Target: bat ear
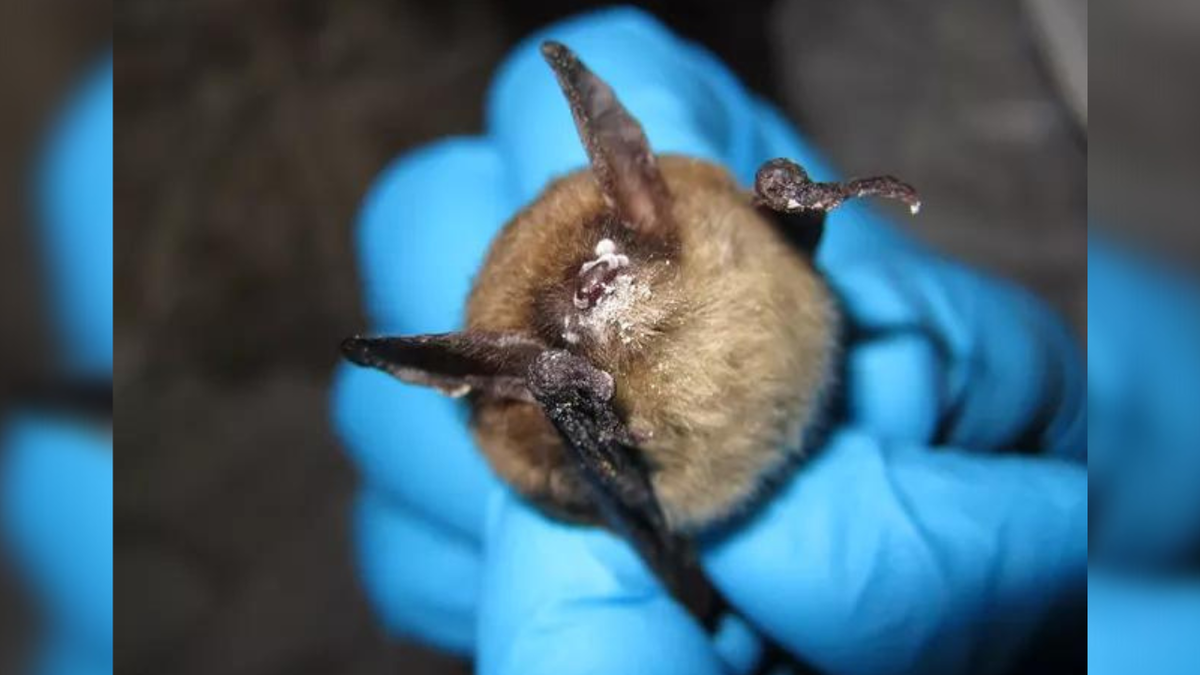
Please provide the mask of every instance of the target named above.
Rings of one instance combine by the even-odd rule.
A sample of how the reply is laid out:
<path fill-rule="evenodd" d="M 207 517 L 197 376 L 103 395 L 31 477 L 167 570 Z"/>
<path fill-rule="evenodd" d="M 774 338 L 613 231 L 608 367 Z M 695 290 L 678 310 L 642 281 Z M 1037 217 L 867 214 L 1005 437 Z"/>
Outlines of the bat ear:
<path fill-rule="evenodd" d="M 533 400 L 525 384 L 529 365 L 546 348 L 542 343 L 520 334 L 477 331 L 464 331 L 451 333 L 381 338 L 350 337 L 341 344 L 342 354 L 355 364 L 384 371 L 404 382 L 433 387 L 456 398 L 475 391 L 486 396 Z"/>
<path fill-rule="evenodd" d="M 570 107 L 580 137 L 606 200 L 615 208 L 623 222 L 636 232 L 653 240 L 668 241 L 674 237 L 675 226 L 671 217 L 671 201 L 670 194 L 641 126 L 622 105 L 608 85 L 587 68 L 569 48 L 559 42 L 547 41 L 541 45 L 542 54 L 553 70 Z"/>

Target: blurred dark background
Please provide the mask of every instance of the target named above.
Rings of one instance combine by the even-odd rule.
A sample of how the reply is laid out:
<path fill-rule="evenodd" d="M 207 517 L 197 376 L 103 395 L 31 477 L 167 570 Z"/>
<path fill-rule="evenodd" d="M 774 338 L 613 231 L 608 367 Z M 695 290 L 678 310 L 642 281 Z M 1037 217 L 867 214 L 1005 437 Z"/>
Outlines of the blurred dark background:
<path fill-rule="evenodd" d="M 121 0 L 113 10 L 86 3 L 57 16 L 64 45 L 26 44 L 12 62 L 41 67 L 20 86 L 25 128 L 3 119 L 4 145 L 29 142 L 32 126 L 63 93 L 56 88 L 112 25 L 116 35 L 116 385 L 119 471 L 116 512 L 117 673 L 262 675 L 319 673 L 468 672 L 469 665 L 421 647 L 387 640 L 375 625 L 354 577 L 346 530 L 348 501 L 356 479 L 328 425 L 327 389 L 339 339 L 363 326 L 351 240 L 358 201 L 378 171 L 397 154 L 437 137 L 481 131 L 484 90 L 499 59 L 526 31 L 600 3 L 577 2 L 192 0 Z M 1084 19 L 1083 111 L 1076 105 L 1080 72 L 1049 56 L 1064 44 L 1062 19 L 1039 19 L 1030 2 L 961 1 L 779 0 L 775 2 L 652 2 L 647 7 L 677 31 L 708 46 L 750 86 L 775 102 L 847 172 L 891 171 L 920 186 L 927 209 L 904 225 L 947 252 L 1031 287 L 1082 325 L 1086 278 L 1086 4 L 1070 3 Z M 28 237 L 7 224 L 27 222 L 27 213 L 5 209 L 0 254 L 0 299 L 26 326 L 5 337 L 6 355 L 41 344 Z"/>

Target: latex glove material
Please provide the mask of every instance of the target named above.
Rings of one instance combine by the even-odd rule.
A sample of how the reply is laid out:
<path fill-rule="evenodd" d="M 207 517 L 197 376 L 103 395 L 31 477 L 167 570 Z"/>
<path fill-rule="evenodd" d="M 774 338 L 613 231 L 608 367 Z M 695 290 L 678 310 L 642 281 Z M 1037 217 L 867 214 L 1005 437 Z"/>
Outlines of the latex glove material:
<path fill-rule="evenodd" d="M 1158 675 L 1182 675 L 1200 672 L 1200 645 L 1196 640 L 1196 627 L 1200 625 L 1200 581 L 1145 579 L 1094 571 L 1089 577 L 1088 600 L 1088 672 L 1100 675 L 1115 675 L 1127 673 L 1154 673 Z"/>
<path fill-rule="evenodd" d="M 1200 551 L 1200 490 L 1195 489 L 1200 471 L 1200 415 L 1196 415 L 1200 389 L 1200 279 L 1172 271 L 1141 256 L 1124 252 L 1112 243 L 1093 237 L 1089 242 L 1088 316 L 1089 436 L 1094 449 L 1091 461 L 1091 488 L 1095 517 L 1092 524 L 1095 552 L 1103 558 L 1151 570 L 1180 564 Z"/>
<path fill-rule="evenodd" d="M 41 238 L 59 333 L 64 365 L 76 371 L 111 378 L 113 343 L 113 74 L 111 57 L 89 78 L 65 112 L 48 147 L 40 178 Z"/>
<path fill-rule="evenodd" d="M 110 438 L 64 420 L 24 417 L 10 423 L 0 445 L 5 450 L 0 468 L 0 503 L 10 551 L 39 602 L 48 621 L 50 650 L 44 656 L 45 668 L 36 672 L 48 675 L 69 675 L 111 672 L 113 631 L 113 469 Z"/>
<path fill-rule="evenodd" d="M 1165 266 L 1097 235 L 1089 240 L 1088 326 L 1089 336 L 1089 436 L 1092 447 L 1090 492 L 1093 568 L 1088 591 L 1088 634 L 1089 672 L 1102 673 L 1152 672 L 1168 674 L 1200 672 L 1200 644 L 1196 639 L 1200 618 L 1200 582 L 1194 574 L 1200 548 L 1200 491 L 1196 491 L 1196 477 L 1200 475 L 1200 423 L 1195 406 L 1200 393 L 1200 279 Z M 1191 563 L 1191 576 L 1181 572 Z"/>

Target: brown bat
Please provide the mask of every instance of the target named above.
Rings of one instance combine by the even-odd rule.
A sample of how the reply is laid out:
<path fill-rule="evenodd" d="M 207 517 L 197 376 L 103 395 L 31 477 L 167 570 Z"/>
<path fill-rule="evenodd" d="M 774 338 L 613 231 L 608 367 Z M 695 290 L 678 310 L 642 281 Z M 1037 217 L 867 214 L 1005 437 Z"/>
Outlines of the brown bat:
<path fill-rule="evenodd" d="M 628 537 L 671 590 L 701 614 L 705 603 L 689 597 L 698 577 L 685 537 L 743 510 L 770 477 L 801 451 L 834 374 L 840 316 L 806 249 L 795 247 L 771 212 L 823 214 L 851 196 L 882 195 L 918 205 L 913 188 L 888 177 L 838 183 L 814 183 L 796 163 L 775 159 L 760 170 L 754 195 L 742 190 L 722 166 L 682 156 L 655 157 L 638 122 L 625 110 L 611 89 L 562 44 L 545 42 L 541 48 L 568 101 L 591 166 L 558 179 L 504 227 L 493 244 L 468 299 L 465 331 L 447 334 L 347 339 L 341 348 L 349 360 L 469 401 L 473 433 L 494 470 L 518 491 L 553 515 L 580 521 L 604 523 Z"/>

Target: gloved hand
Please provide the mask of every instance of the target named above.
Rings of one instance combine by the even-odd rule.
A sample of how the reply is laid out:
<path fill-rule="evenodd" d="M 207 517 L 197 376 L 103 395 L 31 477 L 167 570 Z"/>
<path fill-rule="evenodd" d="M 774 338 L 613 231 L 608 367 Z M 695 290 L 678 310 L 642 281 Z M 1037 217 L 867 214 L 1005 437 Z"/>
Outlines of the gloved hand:
<path fill-rule="evenodd" d="M 1200 471 L 1200 418 L 1195 413 L 1200 394 L 1200 285 L 1196 278 L 1166 268 L 1142 255 L 1124 251 L 1115 243 L 1094 235 L 1089 243 L 1088 374 L 1089 436 L 1092 448 L 1090 492 L 1093 565 L 1088 588 L 1089 669 L 1098 673 L 1200 673 L 1200 651 L 1195 632 L 1200 623 L 1200 580 L 1167 574 L 1200 559 L 1200 490 L 1195 489 Z"/>
<path fill-rule="evenodd" d="M 4 421 L 0 447 L 0 512 L 5 530 L 4 554 L 16 559 L 50 626 L 36 671 L 45 675 L 86 675 L 112 672 L 113 610 L 113 470 L 111 433 L 74 420 L 19 412 Z M 58 323 L 64 369 L 78 375 L 112 378 L 112 257 L 113 75 L 110 60 L 85 83 L 55 133 L 41 179 L 41 241 L 52 292 L 52 307 Z"/>
<path fill-rule="evenodd" d="M 1086 566 L 1086 475 L 1079 464 L 1085 445 L 1082 360 L 1056 318 L 1027 294 L 941 259 L 887 226 L 870 210 L 852 203 L 831 215 L 817 261 L 844 302 L 858 340 L 847 352 L 845 413 L 827 448 L 798 472 L 756 518 L 724 539 L 706 543 L 703 560 L 715 582 L 749 622 L 731 618 L 712 640 L 660 588 L 629 547 L 608 532 L 551 522 L 501 486 L 473 445 L 459 404 L 372 371 L 345 366 L 337 372 L 333 404 L 336 424 L 364 477 L 355 517 L 361 572 L 376 608 L 389 628 L 477 658 L 480 672 L 746 672 L 756 660 L 765 633 L 794 654 L 832 672 L 970 672 L 1000 669 L 1029 637 L 1060 593 L 1082 588 Z M 469 285 L 492 237 L 550 178 L 586 164 L 562 95 L 536 49 L 550 35 L 572 47 L 613 89 L 643 126 L 656 152 L 677 152 L 721 162 L 748 186 L 761 162 L 776 156 L 792 157 L 820 180 L 834 177 L 827 165 L 773 110 L 747 93 L 721 64 L 637 11 L 609 10 L 561 23 L 524 42 L 502 66 L 490 91 L 486 136 L 442 141 L 406 156 L 385 170 L 366 199 L 357 236 L 371 333 L 442 332 L 458 328 Z M 998 456 L 1014 448 L 1037 456 Z"/>

